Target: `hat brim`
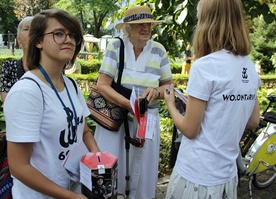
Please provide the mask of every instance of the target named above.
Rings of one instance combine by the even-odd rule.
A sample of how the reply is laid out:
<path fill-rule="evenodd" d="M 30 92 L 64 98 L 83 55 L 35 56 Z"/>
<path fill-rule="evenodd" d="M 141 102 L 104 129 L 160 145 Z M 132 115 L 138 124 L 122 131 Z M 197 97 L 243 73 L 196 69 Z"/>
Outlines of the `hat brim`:
<path fill-rule="evenodd" d="M 162 22 L 163 21 L 152 20 L 154 19 L 145 18 L 147 19 L 143 19 L 135 20 L 131 21 L 117 24 L 115 27 L 117 29 L 122 29 L 124 25 L 124 24 L 129 23 L 127 24 L 132 24 L 147 23 L 152 23 L 153 25 L 153 27 Z"/>

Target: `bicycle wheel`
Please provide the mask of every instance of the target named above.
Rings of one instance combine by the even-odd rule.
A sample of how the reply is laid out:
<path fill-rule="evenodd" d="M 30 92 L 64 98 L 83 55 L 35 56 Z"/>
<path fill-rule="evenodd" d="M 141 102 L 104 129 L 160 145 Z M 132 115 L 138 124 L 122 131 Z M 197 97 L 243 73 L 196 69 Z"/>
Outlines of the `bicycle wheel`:
<path fill-rule="evenodd" d="M 273 168 L 268 169 L 253 175 L 253 180 L 252 182 L 255 187 L 259 189 L 262 189 L 267 187 L 271 185 L 276 179 L 276 166 L 271 167 Z"/>

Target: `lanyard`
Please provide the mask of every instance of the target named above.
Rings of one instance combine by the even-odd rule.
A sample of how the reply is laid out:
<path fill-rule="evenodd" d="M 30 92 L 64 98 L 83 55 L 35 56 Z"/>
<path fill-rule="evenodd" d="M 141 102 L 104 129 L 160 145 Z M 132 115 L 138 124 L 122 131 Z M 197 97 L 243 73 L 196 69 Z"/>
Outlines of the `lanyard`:
<path fill-rule="evenodd" d="M 51 86 L 55 93 L 62 105 L 69 119 L 71 116 L 68 109 L 70 108 L 66 107 L 63 101 L 57 91 L 55 87 L 47 73 L 43 67 L 39 64 L 38 67 L 41 72 L 47 81 Z M 66 85 L 64 81 L 64 85 L 69 99 L 71 105 L 73 109 L 74 115 L 75 124 L 77 128 L 78 123 L 76 111 L 75 107 L 71 98 L 70 94 Z M 76 129 L 76 128 L 75 129 L 72 123 L 72 120 L 71 120 L 67 122 L 70 122 L 72 130 L 72 133 L 74 133 Z"/>

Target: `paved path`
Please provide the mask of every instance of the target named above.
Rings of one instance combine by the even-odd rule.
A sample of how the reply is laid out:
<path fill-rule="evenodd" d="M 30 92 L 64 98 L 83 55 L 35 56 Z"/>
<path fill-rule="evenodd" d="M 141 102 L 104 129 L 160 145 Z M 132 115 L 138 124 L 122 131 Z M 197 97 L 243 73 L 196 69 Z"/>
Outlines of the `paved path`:
<path fill-rule="evenodd" d="M 260 190 L 256 189 L 252 184 L 253 199 L 276 199 L 276 180 L 272 185 L 264 189 Z M 238 199 L 249 199 L 248 182 L 249 179 L 245 176 L 240 178 L 240 185 L 238 188 Z M 160 178 L 157 186 L 156 197 L 155 199 L 164 199 L 166 194 L 167 185 L 169 181 L 169 177 L 167 176 L 168 177 Z"/>

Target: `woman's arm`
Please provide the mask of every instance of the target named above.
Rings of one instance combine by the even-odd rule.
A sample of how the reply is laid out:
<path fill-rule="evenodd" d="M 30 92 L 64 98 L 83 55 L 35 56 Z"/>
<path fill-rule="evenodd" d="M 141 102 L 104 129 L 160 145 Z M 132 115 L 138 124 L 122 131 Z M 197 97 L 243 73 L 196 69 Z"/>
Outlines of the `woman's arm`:
<path fill-rule="evenodd" d="M 9 167 L 12 175 L 29 187 L 39 192 L 50 196 L 54 198 L 63 199 L 86 199 L 85 195 L 75 193 L 64 188 L 58 185 L 46 177 L 39 171 L 30 164 L 30 159 L 33 148 L 33 143 L 17 143 L 8 141 L 8 157 Z"/>
<path fill-rule="evenodd" d="M 101 73 L 100 74 L 97 83 L 97 87 L 99 91 L 106 99 L 115 104 L 126 109 L 130 112 L 133 113 L 130 103 L 129 99 L 125 98 L 125 97 L 114 90 L 111 86 L 113 79 L 113 78 L 105 74 Z"/>
<path fill-rule="evenodd" d="M 1 97 L 3 104 L 5 100 L 8 93 L 6 92 L 1 92 Z"/>
<path fill-rule="evenodd" d="M 155 88 L 147 88 L 143 93 L 141 97 L 143 98 L 147 97 L 147 101 L 149 102 L 150 105 L 154 100 L 159 99 L 163 99 L 164 97 L 164 91 L 166 86 L 169 85 L 173 83 L 173 80 L 171 80 L 164 82 L 160 83 L 159 87 Z"/>
<path fill-rule="evenodd" d="M 100 150 L 94 138 L 94 137 L 91 132 L 86 122 L 85 121 L 83 136 L 83 141 L 88 149 L 90 153 L 91 152 L 99 152 Z"/>
<path fill-rule="evenodd" d="M 255 129 L 258 125 L 260 121 L 260 111 L 258 99 L 256 99 L 253 111 L 246 125 L 246 128 L 249 129 Z"/>
<path fill-rule="evenodd" d="M 1 92 L 2 90 L 1 95 L 2 102 L 4 102 L 7 95 L 8 94 L 7 89 L 9 90 L 11 86 L 6 86 L 9 85 L 13 84 L 13 82 L 11 81 L 13 77 L 12 77 L 11 73 L 13 72 L 12 69 L 12 61 L 7 61 L 2 65 L 1 72 L 1 87 L 2 85 Z"/>

